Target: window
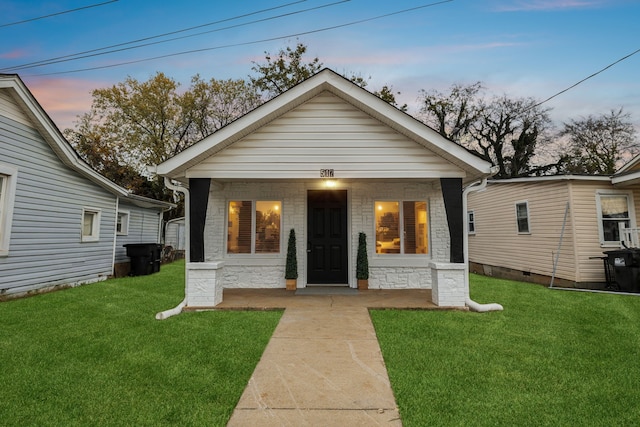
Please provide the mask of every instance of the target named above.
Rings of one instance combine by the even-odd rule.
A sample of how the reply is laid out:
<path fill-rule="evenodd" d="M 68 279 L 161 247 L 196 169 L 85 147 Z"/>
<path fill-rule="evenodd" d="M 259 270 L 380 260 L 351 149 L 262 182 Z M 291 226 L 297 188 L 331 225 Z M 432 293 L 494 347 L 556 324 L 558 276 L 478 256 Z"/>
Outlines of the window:
<path fill-rule="evenodd" d="M 86 208 L 83 209 L 82 226 L 82 235 L 81 242 L 91 242 L 99 240 L 100 220 L 100 215 L 101 211 L 99 209 Z"/>
<path fill-rule="evenodd" d="M 467 212 L 468 233 L 469 234 L 475 234 L 475 215 L 473 210 Z"/>
<path fill-rule="evenodd" d="M 528 202 L 520 202 L 516 204 L 516 218 L 517 222 L 518 232 L 523 234 L 530 233 L 529 224 L 529 219 Z"/>
<path fill-rule="evenodd" d="M 423 201 L 375 201 L 376 240 L 376 253 L 381 254 L 428 254 L 427 230 L 427 203 Z"/>
<path fill-rule="evenodd" d="M 119 211 L 117 215 L 116 231 L 117 235 L 128 235 L 129 219 L 129 211 Z"/>
<path fill-rule="evenodd" d="M 15 192 L 17 177 L 17 169 L 4 165 L 0 164 L 0 256 L 7 256 L 9 252 L 10 237 L 13 213 L 13 209 L 15 198 Z"/>
<path fill-rule="evenodd" d="M 600 238 L 601 244 L 605 245 L 609 244 L 619 246 L 620 238 L 619 228 L 621 225 L 626 228 L 631 228 L 631 206 L 629 194 L 624 193 L 603 193 L 597 195 L 597 207 L 599 220 Z"/>
<path fill-rule="evenodd" d="M 276 201 L 229 201 L 227 243 L 227 254 L 259 254 L 280 253 L 281 229 L 281 201 Z"/>

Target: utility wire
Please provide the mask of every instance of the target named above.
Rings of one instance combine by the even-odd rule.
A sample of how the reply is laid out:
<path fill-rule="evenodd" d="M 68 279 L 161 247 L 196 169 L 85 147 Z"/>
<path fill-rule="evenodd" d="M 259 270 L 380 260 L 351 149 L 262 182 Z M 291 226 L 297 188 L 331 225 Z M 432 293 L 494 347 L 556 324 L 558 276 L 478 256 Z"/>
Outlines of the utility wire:
<path fill-rule="evenodd" d="M 60 15 L 74 12 L 87 9 L 105 5 L 111 3 L 116 2 L 120 0 L 111 0 L 101 3 L 95 4 L 73 9 L 55 13 L 38 17 L 20 21 L 0 25 L 0 28 L 5 27 L 21 24 L 34 21 L 48 18 Z"/>
<path fill-rule="evenodd" d="M 523 110 L 518 114 L 522 114 L 543 104 L 559 96 L 581 84 L 586 81 L 598 75 L 617 64 L 623 61 L 640 52 L 640 49 L 638 49 L 633 52 L 617 60 L 603 68 L 588 76 L 570 86 L 535 104 Z"/>
<path fill-rule="evenodd" d="M 152 57 L 113 64 L 80 69 L 31 75 L 32 76 L 41 76 L 67 74 L 110 68 L 172 57 L 221 49 L 235 47 L 250 45 L 291 38 L 306 35 L 323 32 L 355 25 L 413 11 L 451 2 L 455 0 L 444 0 L 398 11 L 346 23 L 298 33 L 239 43 L 231 44 L 199 49 L 178 52 Z"/>
<path fill-rule="evenodd" d="M 199 36 L 205 34 L 222 31 L 267 21 L 320 9 L 333 6 L 351 1 L 352 0 L 341 0 L 336 2 L 322 5 L 310 8 L 269 17 L 243 23 L 215 29 L 193 34 L 152 42 L 116 49 L 95 53 L 83 55 L 80 54 L 70 55 L 57 60 L 40 61 L 31 65 L 27 64 L 22 66 L 17 66 L 2 70 L 14 72 L 20 70 L 32 68 L 59 63 L 64 62 L 68 62 L 86 58 L 104 55 L 124 51 L 150 46 L 187 38 Z M 95 52 L 106 48 L 91 50 L 90 52 Z M 127 44 L 133 43 L 129 41 Z"/>
<path fill-rule="evenodd" d="M 86 55 L 88 54 L 114 48 L 142 42 L 171 35 L 189 31 L 200 28 L 240 19 L 254 15 L 286 7 L 300 3 L 306 2 L 308 0 L 299 0 L 293 2 L 232 17 L 195 26 L 147 37 L 103 47 L 66 55 L 9 67 L 2 69 L 3 72 L 13 72 L 21 69 L 25 69 L 62 62 L 61 60 L 71 58 L 78 59 L 97 55 Z M 105 53 L 117 52 L 124 49 L 120 49 Z M 165 41 L 175 40 L 180 38 L 176 38 Z M 132 49 L 139 46 L 135 46 L 130 48 Z"/>

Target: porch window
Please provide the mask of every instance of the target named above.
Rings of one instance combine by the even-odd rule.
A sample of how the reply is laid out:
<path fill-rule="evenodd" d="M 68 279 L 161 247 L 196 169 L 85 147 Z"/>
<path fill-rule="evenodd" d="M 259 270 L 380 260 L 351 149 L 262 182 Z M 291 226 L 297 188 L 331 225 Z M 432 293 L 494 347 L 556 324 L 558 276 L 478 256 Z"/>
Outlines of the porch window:
<path fill-rule="evenodd" d="M 518 230 L 518 233 L 522 234 L 526 234 L 530 233 L 529 222 L 529 215 L 528 202 L 522 202 L 516 203 L 516 218 Z"/>
<path fill-rule="evenodd" d="M 376 253 L 381 254 L 428 254 L 427 230 L 427 201 L 375 201 L 376 238 Z"/>
<path fill-rule="evenodd" d="M 280 253 L 281 227 L 281 201 L 276 201 L 229 201 L 227 244 L 227 254 L 253 254 Z"/>
<path fill-rule="evenodd" d="M 620 238 L 619 228 L 622 224 L 625 228 L 631 228 L 631 218 L 630 214 L 631 210 L 630 198 L 628 194 L 624 193 L 616 194 L 597 194 L 597 207 L 599 220 L 600 238 L 601 245 L 612 245 L 619 246 Z"/>

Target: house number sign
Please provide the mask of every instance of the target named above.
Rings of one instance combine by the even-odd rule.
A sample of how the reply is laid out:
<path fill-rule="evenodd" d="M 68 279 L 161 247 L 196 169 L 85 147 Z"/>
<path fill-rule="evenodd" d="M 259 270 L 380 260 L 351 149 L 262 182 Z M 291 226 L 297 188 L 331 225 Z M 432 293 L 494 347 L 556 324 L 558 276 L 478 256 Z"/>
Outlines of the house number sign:
<path fill-rule="evenodd" d="M 334 169 L 320 169 L 320 177 L 323 178 L 333 178 L 334 176 Z"/>

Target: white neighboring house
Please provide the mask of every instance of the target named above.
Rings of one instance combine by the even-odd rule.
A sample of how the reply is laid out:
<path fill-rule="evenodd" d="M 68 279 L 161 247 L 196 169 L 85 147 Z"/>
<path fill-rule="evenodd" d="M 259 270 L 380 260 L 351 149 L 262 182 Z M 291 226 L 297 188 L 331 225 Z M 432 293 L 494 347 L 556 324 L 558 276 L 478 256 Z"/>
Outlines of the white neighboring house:
<path fill-rule="evenodd" d="M 99 281 L 113 275 L 116 270 L 126 273 L 126 269 L 115 265 L 129 263 L 122 246 L 126 243 L 158 243 L 163 210 L 171 208 L 172 204 L 134 195 L 100 175 L 83 162 L 17 75 L 0 75 L 0 298 Z"/>
<path fill-rule="evenodd" d="M 291 229 L 295 229 L 297 240 L 298 287 L 324 285 L 356 287 L 356 256 L 359 232 L 367 234 L 370 289 L 426 288 L 432 290 L 433 301 L 440 306 L 464 307 L 468 292 L 465 281 L 463 187 L 491 176 L 491 165 L 405 113 L 332 71 L 325 69 L 156 167 L 158 174 L 181 186 L 187 197 L 188 261 L 185 306 L 192 309 L 212 307 L 222 301 L 222 288 L 284 288 L 287 238 Z"/>

